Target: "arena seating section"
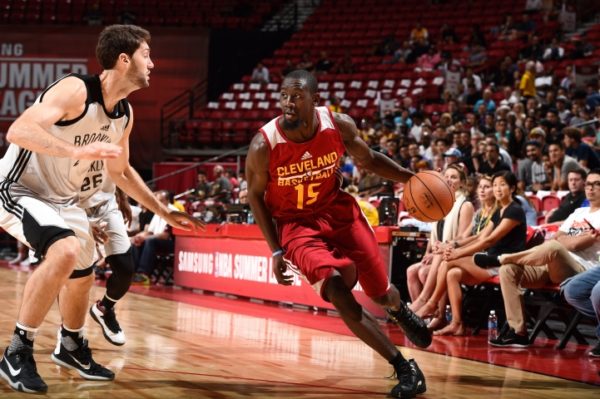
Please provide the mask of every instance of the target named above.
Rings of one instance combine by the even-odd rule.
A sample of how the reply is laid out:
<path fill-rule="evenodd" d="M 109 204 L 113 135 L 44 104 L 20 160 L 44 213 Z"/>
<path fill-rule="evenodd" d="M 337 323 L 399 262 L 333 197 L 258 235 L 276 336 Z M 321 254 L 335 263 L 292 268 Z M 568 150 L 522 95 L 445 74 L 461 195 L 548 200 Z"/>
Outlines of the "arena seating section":
<path fill-rule="evenodd" d="M 341 106 L 356 119 L 373 115 L 377 108 L 376 103 L 378 91 L 389 90 L 398 97 L 410 96 L 416 104 L 423 103 L 425 112 L 441 111 L 445 108 L 440 101 L 444 79 L 438 71 L 415 72 L 414 65 L 389 62 L 391 57 L 375 56 L 372 50 L 386 37 L 392 35 L 399 41 L 406 40 L 418 20 L 428 29 L 430 38 L 437 38 L 443 22 L 453 26 L 461 42 L 440 49 L 452 51 L 455 58 L 464 61 L 468 54 L 464 51 L 473 22 L 479 23 L 488 41 L 487 62 L 477 70 L 485 70 L 507 55 L 515 57 L 525 45 L 521 40 L 510 42 L 494 40 L 490 33 L 491 28 L 501 24 L 504 15 L 512 13 L 517 21 L 525 7 L 525 0 L 511 0 L 503 2 L 490 2 L 483 0 L 468 2 L 454 1 L 439 5 L 410 0 L 395 3 L 379 0 L 359 0 L 341 1 L 325 0 L 299 31 L 269 58 L 262 61 L 269 68 L 272 83 L 265 85 L 250 83 L 250 74 L 243 77 L 242 81 L 234 84 L 214 102 L 210 102 L 205 109 L 196 114 L 196 118 L 187 122 L 179 135 L 181 144 L 192 146 L 236 146 L 247 144 L 258 128 L 278 113 L 279 85 L 282 70 L 288 59 L 295 65 L 299 62 L 303 53 L 309 51 L 314 62 L 322 49 L 335 61 L 350 52 L 355 71 L 351 74 L 325 74 L 319 76 L 321 96 L 325 99 L 334 95 L 342 100 Z M 543 23 L 539 14 L 532 17 L 536 23 L 541 39 L 550 39 L 557 28 L 557 22 Z"/>
<path fill-rule="evenodd" d="M 97 4 L 97 12 L 101 17 L 104 25 L 117 23 L 121 22 L 125 11 L 129 14 L 128 18 L 143 26 L 156 25 L 181 26 L 205 26 L 213 28 L 250 29 L 258 29 L 272 13 L 280 7 L 282 1 L 253 2 L 249 8 L 244 7 L 249 3 L 241 0 L 172 0 L 168 1 L 152 0 L 44 0 L 6 0 L 1 3 L 0 18 L 0 24 L 88 24 L 87 18 Z"/>

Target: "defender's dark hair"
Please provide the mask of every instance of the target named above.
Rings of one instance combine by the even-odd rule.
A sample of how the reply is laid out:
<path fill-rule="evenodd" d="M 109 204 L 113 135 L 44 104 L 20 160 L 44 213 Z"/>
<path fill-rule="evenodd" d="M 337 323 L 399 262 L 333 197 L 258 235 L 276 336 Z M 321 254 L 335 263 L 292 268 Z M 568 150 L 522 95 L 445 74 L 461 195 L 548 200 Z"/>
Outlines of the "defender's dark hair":
<path fill-rule="evenodd" d="M 141 27 L 133 25 L 111 25 L 104 28 L 99 37 L 96 49 L 96 57 L 98 61 L 103 69 L 112 69 L 116 64 L 119 54 L 124 53 L 131 57 L 143 41 L 150 42 L 151 37 L 149 32 Z"/>

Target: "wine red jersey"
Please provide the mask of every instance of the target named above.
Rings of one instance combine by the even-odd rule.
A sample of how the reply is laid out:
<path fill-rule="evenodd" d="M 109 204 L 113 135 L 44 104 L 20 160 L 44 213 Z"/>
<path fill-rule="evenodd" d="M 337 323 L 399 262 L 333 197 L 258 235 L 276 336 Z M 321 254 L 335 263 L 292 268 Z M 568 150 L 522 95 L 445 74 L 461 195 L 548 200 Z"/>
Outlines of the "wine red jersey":
<path fill-rule="evenodd" d="M 275 219 L 284 219 L 305 217 L 315 213 L 329 205 L 341 191 L 341 177 L 338 169 L 339 161 L 345 150 L 341 134 L 333 119 L 331 112 L 325 107 L 316 107 L 316 114 L 319 122 L 316 135 L 307 142 L 297 143 L 289 140 L 279 126 L 278 121 L 281 116 L 272 120 L 260 129 L 270 149 L 269 178 L 265 195 L 265 202 Z"/>

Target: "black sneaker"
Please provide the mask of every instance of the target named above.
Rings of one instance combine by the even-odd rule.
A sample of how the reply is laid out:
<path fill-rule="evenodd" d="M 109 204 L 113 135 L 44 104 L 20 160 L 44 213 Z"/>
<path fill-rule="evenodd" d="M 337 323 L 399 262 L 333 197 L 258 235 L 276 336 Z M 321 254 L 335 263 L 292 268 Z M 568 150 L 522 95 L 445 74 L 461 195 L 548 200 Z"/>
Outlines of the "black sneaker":
<path fill-rule="evenodd" d="M 589 355 L 591 357 L 600 357 L 600 340 L 597 345 L 594 348 L 590 350 Z"/>
<path fill-rule="evenodd" d="M 89 312 L 93 320 L 97 322 L 102 328 L 103 334 L 107 341 L 116 346 L 120 346 L 125 344 L 125 335 L 116 319 L 114 308 L 107 309 L 101 305 L 101 301 L 98 301 L 92 305 Z"/>
<path fill-rule="evenodd" d="M 419 317 L 413 312 L 407 306 L 402 300 L 400 303 L 400 309 L 396 311 L 390 309 L 386 309 L 389 316 L 392 321 L 403 329 L 404 332 L 408 339 L 416 345 L 422 348 L 428 347 L 432 341 L 432 334 L 424 320 Z"/>
<path fill-rule="evenodd" d="M 484 252 L 479 252 L 474 254 L 473 260 L 476 265 L 482 268 L 487 268 L 500 267 L 501 265 L 498 256 L 493 256 L 488 254 Z"/>
<path fill-rule="evenodd" d="M 29 393 L 43 393 L 47 392 L 48 387 L 37 372 L 36 362 L 33 357 L 33 348 L 26 346 L 24 348 L 10 355 L 7 354 L 8 348 L 5 351 L 2 359 L 0 362 L 0 375 L 14 390 Z"/>
<path fill-rule="evenodd" d="M 410 359 L 402 364 L 396 371 L 397 376 L 400 382 L 391 390 L 390 395 L 395 398 L 412 398 L 418 394 L 426 392 L 426 384 L 424 376 L 414 359 Z"/>
<path fill-rule="evenodd" d="M 91 351 L 89 348 L 87 339 L 83 339 L 78 348 L 72 351 L 69 351 L 63 346 L 59 330 L 58 342 L 57 346 L 51 356 L 53 361 L 60 366 L 75 370 L 84 378 L 90 380 L 96 380 L 103 381 L 112 380 L 116 377 L 113 372 L 97 363 L 92 358 Z"/>
<path fill-rule="evenodd" d="M 507 333 L 489 341 L 489 344 L 496 347 L 509 347 L 524 348 L 530 346 L 529 337 L 517 334 L 516 334 L 515 330 L 511 328 Z"/>

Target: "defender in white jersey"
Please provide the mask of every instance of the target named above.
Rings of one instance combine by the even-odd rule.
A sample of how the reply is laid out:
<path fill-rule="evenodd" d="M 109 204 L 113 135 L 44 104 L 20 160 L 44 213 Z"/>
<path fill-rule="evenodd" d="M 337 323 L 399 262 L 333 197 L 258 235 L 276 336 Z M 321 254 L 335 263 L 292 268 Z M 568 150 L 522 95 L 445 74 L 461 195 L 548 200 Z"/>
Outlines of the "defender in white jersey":
<path fill-rule="evenodd" d="M 11 144 L 5 156 L 0 162 L 0 226 L 34 250 L 43 261 L 29 278 L 25 287 L 13 337 L 0 362 L 0 374 L 14 390 L 36 393 L 47 391 L 47 386 L 38 373 L 33 355 L 33 340 L 52 303 L 58 296 L 62 322 L 57 346 L 51 357 L 56 364 L 75 370 L 86 379 L 109 380 L 114 378 L 114 374 L 94 361 L 82 331 L 86 315 L 92 279 L 89 271 L 94 245 L 86 212 L 79 204 L 83 195 L 92 194 L 102 188 L 102 178 L 92 178 L 104 166 L 113 182 L 126 193 L 176 227 L 188 230 L 204 227 L 201 222 L 186 214 L 170 210 L 158 201 L 129 163 L 129 137 L 134 123 L 131 108 L 125 99 L 131 92 L 149 86 L 149 74 L 154 65 L 150 59 L 149 32 L 134 25 L 114 25 L 105 28 L 100 35 L 96 51 L 97 57 L 104 71 L 97 77 L 70 75 L 51 85 L 9 128 L 6 138 Z"/>

